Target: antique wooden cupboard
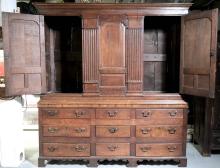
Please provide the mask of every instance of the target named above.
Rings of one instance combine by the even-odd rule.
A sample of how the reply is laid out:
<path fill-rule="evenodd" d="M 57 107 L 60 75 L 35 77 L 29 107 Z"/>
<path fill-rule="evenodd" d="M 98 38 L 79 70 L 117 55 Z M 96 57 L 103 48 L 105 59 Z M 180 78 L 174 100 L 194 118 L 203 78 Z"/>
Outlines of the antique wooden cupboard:
<path fill-rule="evenodd" d="M 76 4 L 72 3 L 54 4 L 36 3 L 35 5 L 41 15 L 32 15 L 4 13 L 3 18 L 5 59 L 6 67 L 6 91 L 8 95 L 31 94 L 43 94 L 39 103 L 39 134 L 40 138 L 39 151 L 39 166 L 45 165 L 45 160 L 61 159 L 66 160 L 87 160 L 89 166 L 94 166 L 104 160 L 122 160 L 130 166 L 134 166 L 145 160 L 174 160 L 179 162 L 179 166 L 186 166 L 186 133 L 188 105 L 179 94 L 204 97 L 211 99 L 215 98 L 217 21 L 217 10 L 188 13 L 188 9 L 191 4 L 169 4 L 165 3 L 131 4 Z"/>

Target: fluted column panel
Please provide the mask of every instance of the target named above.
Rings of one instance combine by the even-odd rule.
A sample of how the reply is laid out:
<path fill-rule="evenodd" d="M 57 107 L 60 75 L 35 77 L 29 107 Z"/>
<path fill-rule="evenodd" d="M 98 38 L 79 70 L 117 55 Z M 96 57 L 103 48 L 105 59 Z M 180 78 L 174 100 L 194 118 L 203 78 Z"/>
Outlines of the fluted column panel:
<path fill-rule="evenodd" d="M 143 39 L 142 33 L 143 35 L 142 29 L 128 29 L 126 33 L 127 41 L 126 49 L 127 65 L 127 80 L 128 88 L 127 92 L 134 93 L 141 93 L 143 89 L 143 42 L 142 37 Z"/>
<path fill-rule="evenodd" d="M 86 83 L 97 83 L 98 81 L 98 46 L 97 33 L 97 29 L 83 29 L 83 71 L 84 69 L 83 77 L 83 81 Z"/>
<path fill-rule="evenodd" d="M 126 54 L 127 62 L 126 60 L 127 66 L 127 93 L 135 95 L 142 94 L 143 90 L 143 18 L 131 17 L 133 18 L 129 18 L 129 26 L 126 32 Z"/>
<path fill-rule="evenodd" d="M 83 93 L 86 94 L 97 94 L 99 91 L 99 73 L 98 69 L 99 67 L 99 63 L 98 40 L 98 36 L 97 19 L 95 18 L 84 18 L 83 20 L 82 39 L 82 43 L 83 69 Z"/>

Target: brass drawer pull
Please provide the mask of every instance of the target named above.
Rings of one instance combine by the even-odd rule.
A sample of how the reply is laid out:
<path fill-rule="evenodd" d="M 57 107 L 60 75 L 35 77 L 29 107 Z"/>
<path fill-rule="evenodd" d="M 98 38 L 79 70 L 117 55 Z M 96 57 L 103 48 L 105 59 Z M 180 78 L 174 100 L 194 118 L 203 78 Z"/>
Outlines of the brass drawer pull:
<path fill-rule="evenodd" d="M 168 146 L 167 148 L 169 152 L 174 152 L 175 151 L 177 147 L 175 146 Z"/>
<path fill-rule="evenodd" d="M 49 127 L 48 130 L 49 133 L 56 133 L 58 130 L 58 128 Z"/>
<path fill-rule="evenodd" d="M 119 129 L 115 127 L 111 127 L 113 128 L 108 128 L 108 131 L 111 133 L 116 133 Z"/>
<path fill-rule="evenodd" d="M 108 150 L 113 151 L 114 151 L 118 148 L 120 148 L 118 146 L 114 145 L 109 145 L 108 148 Z"/>
<path fill-rule="evenodd" d="M 151 113 L 150 111 L 145 112 L 147 111 L 143 111 L 142 114 L 143 117 L 148 117 L 152 114 Z"/>
<path fill-rule="evenodd" d="M 51 110 L 47 111 L 47 114 L 50 116 L 54 116 L 58 114 L 58 111 L 54 110 Z"/>
<path fill-rule="evenodd" d="M 74 146 L 73 149 L 74 150 L 78 152 L 82 152 L 86 150 L 88 148 L 86 146 L 76 145 L 78 146 Z"/>
<path fill-rule="evenodd" d="M 142 135 L 143 134 L 149 134 L 149 133 L 151 130 L 151 128 L 141 128 Z"/>
<path fill-rule="evenodd" d="M 74 113 L 76 118 L 81 118 L 82 116 L 86 114 L 86 112 L 84 111 L 75 111 Z"/>
<path fill-rule="evenodd" d="M 115 117 L 117 115 L 117 111 L 109 111 L 107 112 L 109 117 Z"/>
<path fill-rule="evenodd" d="M 175 134 L 176 132 L 176 128 L 169 128 L 168 130 L 169 134 Z"/>
<path fill-rule="evenodd" d="M 147 146 L 143 146 L 145 147 L 140 147 L 141 151 L 143 152 L 147 152 L 152 149 L 150 148 L 152 147 Z"/>
<path fill-rule="evenodd" d="M 50 146 L 49 148 L 48 146 L 48 150 L 49 152 L 53 152 L 58 149 L 57 148 L 57 147 Z"/>
<path fill-rule="evenodd" d="M 171 111 L 173 112 L 169 112 L 169 114 L 172 118 L 173 117 L 177 115 L 177 111 Z"/>
<path fill-rule="evenodd" d="M 74 132 L 81 133 L 86 131 L 86 128 L 75 128 L 74 130 L 76 131 Z"/>

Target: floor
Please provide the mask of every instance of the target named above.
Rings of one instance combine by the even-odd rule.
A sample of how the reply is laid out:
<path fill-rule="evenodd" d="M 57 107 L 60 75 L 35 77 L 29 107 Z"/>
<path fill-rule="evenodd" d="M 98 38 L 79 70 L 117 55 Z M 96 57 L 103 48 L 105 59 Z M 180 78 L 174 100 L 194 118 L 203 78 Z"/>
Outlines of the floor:
<path fill-rule="evenodd" d="M 188 164 L 187 168 L 220 168 L 220 154 L 214 154 L 210 157 L 202 157 L 190 142 L 187 145 L 187 154 Z M 18 167 L 21 168 L 35 168 L 37 167 L 38 149 L 38 132 L 36 131 L 25 131 L 24 135 L 25 139 L 25 154 L 26 160 Z M 68 162 L 64 164 L 49 164 L 45 167 L 47 168 L 86 168 L 86 166 L 85 165 L 69 164 Z M 172 168 L 176 167 L 177 168 L 177 165 L 163 164 L 161 164 L 157 163 L 159 164 L 147 165 L 139 165 L 138 168 Z M 123 165 L 119 165 L 113 164 L 115 165 L 99 165 L 98 168 L 124 168 L 127 166 Z"/>

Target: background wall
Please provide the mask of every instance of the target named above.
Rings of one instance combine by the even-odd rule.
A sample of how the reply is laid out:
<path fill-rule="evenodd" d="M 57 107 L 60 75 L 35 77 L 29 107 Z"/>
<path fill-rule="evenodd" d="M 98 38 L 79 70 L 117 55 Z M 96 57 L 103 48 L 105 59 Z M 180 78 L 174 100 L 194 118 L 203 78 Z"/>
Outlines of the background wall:
<path fill-rule="evenodd" d="M 6 12 L 12 12 L 16 10 L 16 0 L 0 0 L 0 22 L 0 26 L 2 26 L 2 14 L 1 14 L 3 11 Z"/>

